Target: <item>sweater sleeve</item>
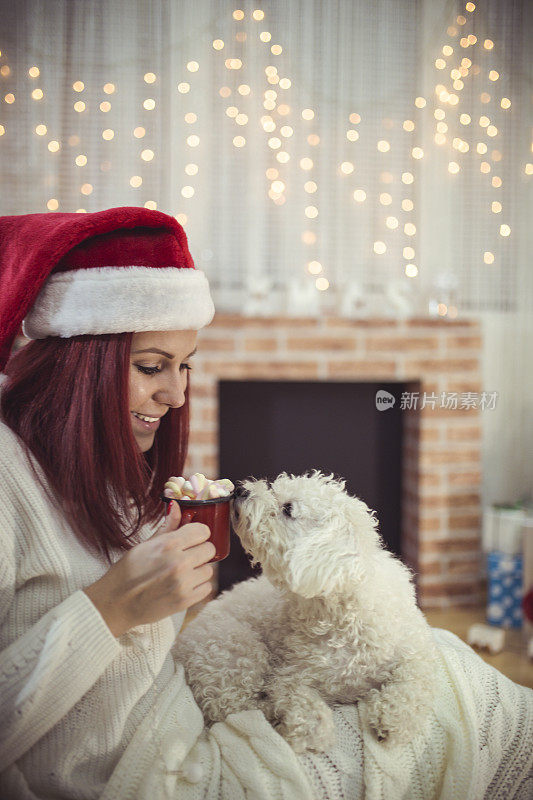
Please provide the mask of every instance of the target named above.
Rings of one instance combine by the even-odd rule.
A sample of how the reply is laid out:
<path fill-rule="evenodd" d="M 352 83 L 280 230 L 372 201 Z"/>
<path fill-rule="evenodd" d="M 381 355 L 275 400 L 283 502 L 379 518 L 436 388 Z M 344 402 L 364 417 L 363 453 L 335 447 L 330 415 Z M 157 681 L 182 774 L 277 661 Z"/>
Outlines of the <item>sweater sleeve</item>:
<path fill-rule="evenodd" d="M 0 653 L 0 772 L 19 758 L 63 718 L 94 684 L 120 650 L 120 645 L 87 595 L 81 590 L 76 591 L 46 613 L 17 637 L 4 635 L 8 629 L 23 624 L 24 608 L 16 608 L 16 589 L 18 580 L 16 562 L 17 512 L 16 503 L 10 502 L 9 493 L 3 492 L 0 519 L 0 624 L 3 629 L 2 640 L 10 643 Z"/>

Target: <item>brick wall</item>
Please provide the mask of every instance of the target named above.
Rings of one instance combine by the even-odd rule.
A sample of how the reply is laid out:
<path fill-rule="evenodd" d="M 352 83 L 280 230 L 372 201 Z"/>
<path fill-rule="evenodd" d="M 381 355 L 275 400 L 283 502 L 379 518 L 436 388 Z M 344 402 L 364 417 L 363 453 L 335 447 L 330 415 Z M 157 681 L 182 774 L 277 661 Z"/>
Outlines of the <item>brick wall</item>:
<path fill-rule="evenodd" d="M 211 476 L 218 474 L 217 383 L 223 379 L 354 381 L 402 381 L 408 383 L 408 390 L 422 393 L 481 392 L 480 371 L 481 340 L 479 324 L 472 321 L 410 320 L 406 321 L 325 319 L 250 318 L 233 315 L 217 315 L 214 322 L 200 333 L 192 380 L 191 435 L 186 471 L 201 471 Z M 480 539 L 481 429 L 479 408 L 444 409 L 437 406 L 405 410 L 403 477 L 402 551 L 404 560 L 415 571 L 419 601 L 423 608 L 476 604 L 483 601 Z"/>

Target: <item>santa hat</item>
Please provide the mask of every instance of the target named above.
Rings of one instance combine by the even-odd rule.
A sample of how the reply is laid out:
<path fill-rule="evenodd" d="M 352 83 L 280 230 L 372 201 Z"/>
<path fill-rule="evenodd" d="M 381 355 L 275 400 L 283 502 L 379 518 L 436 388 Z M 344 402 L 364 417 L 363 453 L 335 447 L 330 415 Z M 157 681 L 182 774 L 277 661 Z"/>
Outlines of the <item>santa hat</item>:
<path fill-rule="evenodd" d="M 94 213 L 48 213 L 0 217 L 0 370 L 6 365 L 14 339 L 22 324 L 25 335 L 33 340 L 52 336 L 69 337 L 82 334 L 100 334 L 132 331 L 200 329 L 213 319 L 214 308 L 205 274 L 195 268 L 189 251 L 185 232 L 175 218 L 160 212 L 138 207 L 121 207 Z"/>

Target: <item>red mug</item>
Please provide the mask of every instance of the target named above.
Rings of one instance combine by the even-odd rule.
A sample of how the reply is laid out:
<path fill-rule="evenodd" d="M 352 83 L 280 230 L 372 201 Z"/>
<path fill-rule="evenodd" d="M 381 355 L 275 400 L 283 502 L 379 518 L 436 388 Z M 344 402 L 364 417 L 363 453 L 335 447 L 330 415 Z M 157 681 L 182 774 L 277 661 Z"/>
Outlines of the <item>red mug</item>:
<path fill-rule="evenodd" d="M 211 562 L 217 562 L 226 558 L 230 550 L 230 502 L 233 497 L 233 493 L 224 497 L 207 500 L 181 499 L 173 501 L 179 504 L 182 514 L 180 527 L 191 522 L 198 522 L 207 525 L 211 532 L 209 539 L 215 546 L 216 552 Z M 164 501 L 167 505 L 167 516 L 170 511 L 170 498 L 164 497 Z"/>

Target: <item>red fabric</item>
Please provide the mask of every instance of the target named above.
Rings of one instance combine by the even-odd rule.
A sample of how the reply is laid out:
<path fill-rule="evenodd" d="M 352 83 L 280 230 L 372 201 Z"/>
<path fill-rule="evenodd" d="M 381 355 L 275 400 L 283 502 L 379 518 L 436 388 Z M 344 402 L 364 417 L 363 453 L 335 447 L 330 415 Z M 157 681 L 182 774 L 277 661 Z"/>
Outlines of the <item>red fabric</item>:
<path fill-rule="evenodd" d="M 526 617 L 529 622 L 533 623 L 533 586 L 527 593 L 524 597 L 522 601 L 522 605 L 523 611 Z"/>
<path fill-rule="evenodd" d="M 66 213 L 47 213 L 0 217 L 0 371 L 4 368 L 9 356 L 12 344 L 21 324 L 50 273 L 57 270 L 106 266 L 175 266 L 183 268 L 194 268 L 184 230 L 174 218 L 161 212 L 138 207 L 122 207 L 88 214 Z M 130 230 L 139 228 L 142 232 Z"/>

